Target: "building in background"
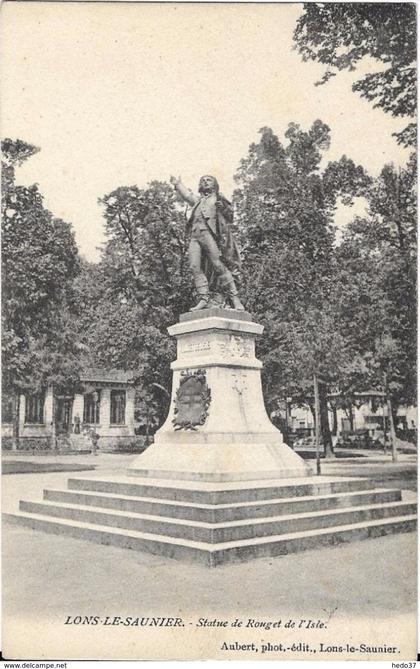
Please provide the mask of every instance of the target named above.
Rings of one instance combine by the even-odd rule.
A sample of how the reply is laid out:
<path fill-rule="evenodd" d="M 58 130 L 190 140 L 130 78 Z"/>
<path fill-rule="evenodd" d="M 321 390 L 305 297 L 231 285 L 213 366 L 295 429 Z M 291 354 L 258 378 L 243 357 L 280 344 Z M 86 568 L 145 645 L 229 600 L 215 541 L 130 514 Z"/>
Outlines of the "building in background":
<path fill-rule="evenodd" d="M 80 391 L 70 395 L 54 395 L 51 386 L 42 394 L 28 394 L 20 396 L 19 417 L 19 450 L 50 450 L 58 446 L 60 450 L 87 450 L 91 449 L 92 435 L 99 435 L 98 451 L 113 451 L 134 441 L 134 408 L 135 392 L 132 371 L 88 369 L 80 376 Z M 3 398 L 2 423 L 2 432 L 3 448 L 10 449 L 12 445 L 12 406 L 13 398 Z"/>
<path fill-rule="evenodd" d="M 337 436 L 344 436 L 349 433 L 365 430 L 372 439 L 382 439 L 384 431 L 389 432 L 389 419 L 384 392 L 377 390 L 370 390 L 365 392 L 355 393 L 353 404 L 345 408 L 341 407 L 340 396 L 337 392 L 328 395 L 330 431 L 334 432 L 334 425 L 336 420 Z M 309 405 L 297 406 L 290 402 L 288 410 L 288 426 L 291 434 L 301 437 L 308 436 L 314 436 L 315 432 L 314 416 Z M 412 438 L 417 429 L 417 408 L 413 406 L 399 406 L 397 412 L 395 426 L 396 430 L 400 433 L 402 438 Z"/>

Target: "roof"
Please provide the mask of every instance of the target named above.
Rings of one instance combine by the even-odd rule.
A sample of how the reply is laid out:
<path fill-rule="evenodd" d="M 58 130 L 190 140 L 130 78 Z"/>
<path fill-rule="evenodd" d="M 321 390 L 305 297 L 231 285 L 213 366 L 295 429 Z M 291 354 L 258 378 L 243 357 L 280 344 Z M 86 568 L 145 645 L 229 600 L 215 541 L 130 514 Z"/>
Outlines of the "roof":
<path fill-rule="evenodd" d="M 80 375 L 80 380 L 83 381 L 93 382 L 124 383 L 128 384 L 133 382 L 135 374 L 134 370 L 107 369 L 95 368 L 86 368 Z"/>

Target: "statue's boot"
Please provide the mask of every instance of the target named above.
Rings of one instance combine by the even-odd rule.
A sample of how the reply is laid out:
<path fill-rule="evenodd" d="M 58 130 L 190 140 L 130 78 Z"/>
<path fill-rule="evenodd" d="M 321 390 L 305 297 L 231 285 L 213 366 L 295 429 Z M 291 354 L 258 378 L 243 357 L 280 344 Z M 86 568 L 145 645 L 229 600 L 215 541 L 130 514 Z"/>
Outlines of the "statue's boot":
<path fill-rule="evenodd" d="M 241 302 L 239 298 L 237 289 L 233 278 L 230 272 L 227 272 L 219 277 L 219 282 L 222 289 L 227 295 L 231 301 L 232 305 L 235 310 L 245 310 L 245 308 Z"/>
<path fill-rule="evenodd" d="M 241 310 L 239 311 L 245 310 L 245 308 L 244 306 L 241 302 L 238 296 L 239 295 L 232 295 L 231 298 L 232 304 L 234 309 L 237 310 Z"/>
<path fill-rule="evenodd" d="M 201 310 L 207 308 L 207 307 L 209 303 L 209 299 L 207 296 L 207 299 L 203 298 L 201 298 L 197 304 L 194 307 L 190 308 L 190 311 L 196 311 Z"/>
<path fill-rule="evenodd" d="M 199 301 L 195 306 L 190 309 L 190 311 L 196 311 L 204 309 L 208 306 L 210 298 L 209 291 L 208 283 L 206 279 L 199 279 L 196 283 L 196 291 L 199 297 Z"/>
<path fill-rule="evenodd" d="M 212 294 L 212 295 L 208 305 L 209 307 L 224 308 L 226 300 L 225 296 L 219 292 L 216 292 Z"/>

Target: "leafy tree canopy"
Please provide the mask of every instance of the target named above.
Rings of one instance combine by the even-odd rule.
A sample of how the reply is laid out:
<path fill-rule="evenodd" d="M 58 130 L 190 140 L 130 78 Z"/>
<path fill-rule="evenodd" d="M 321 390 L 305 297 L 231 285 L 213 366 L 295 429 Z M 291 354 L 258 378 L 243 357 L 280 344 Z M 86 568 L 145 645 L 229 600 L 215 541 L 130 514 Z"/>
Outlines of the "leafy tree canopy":
<path fill-rule="evenodd" d="M 353 90 L 385 111 L 397 117 L 414 117 L 416 112 L 416 4 L 408 3 L 305 3 L 303 13 L 298 20 L 294 35 L 295 43 L 304 60 L 315 60 L 327 66 L 326 70 L 319 84 L 323 84 L 342 70 L 354 71 L 361 60 L 366 57 L 371 57 L 380 63 L 381 67 L 379 71 L 367 74 L 353 84 Z M 416 126 L 414 122 L 408 124 L 402 132 L 396 133 L 397 141 L 405 146 L 414 145 Z"/>
<path fill-rule="evenodd" d="M 175 199 L 173 189 L 168 183 L 152 182 L 147 188 L 141 189 L 136 186 L 117 188 L 99 200 L 104 209 L 107 238 L 100 263 L 96 266 L 85 263 L 76 285 L 80 317 L 80 336 L 91 357 L 91 364 L 135 370 L 139 384 L 138 394 L 146 414 L 157 413 L 160 423 L 166 415 L 171 383 L 170 363 L 176 353 L 174 343 L 167 334 L 167 327 L 176 321 L 180 313 L 187 311 L 191 302 L 192 281 L 189 275 L 185 219 Z"/>
<path fill-rule="evenodd" d="M 289 124 L 283 144 L 270 128 L 262 128 L 260 143 L 250 145 L 248 156 L 242 161 L 236 176 L 238 188 L 235 194 L 237 216 L 244 252 L 244 290 L 247 307 L 265 326 L 264 336 L 259 343 L 259 353 L 264 363 L 263 379 L 266 399 L 269 407 L 286 394 L 302 401 L 313 401 L 313 375 L 317 374 L 330 381 L 337 379 L 339 366 L 346 355 L 346 342 L 338 327 L 335 288 L 334 211 L 339 197 L 350 205 L 354 196 L 367 193 L 371 180 L 363 169 L 344 156 L 321 171 L 320 166 L 323 153 L 329 148 L 330 132 L 328 127 L 318 119 L 307 132 L 295 124 Z M 323 441 L 332 439 L 326 433 Z"/>
<path fill-rule="evenodd" d="M 43 199 L 36 184 L 28 187 L 15 185 L 14 168 L 39 150 L 20 140 L 5 139 L 2 143 L 4 174 L 2 197 L 2 261 L 3 307 L 2 311 L 3 327 L 3 382 L 5 391 L 15 392 L 43 386 L 54 380 L 65 384 L 65 378 L 74 378 L 78 355 L 72 319 L 68 316 L 72 293 L 72 283 L 79 270 L 79 259 L 73 231 L 68 223 L 54 217 L 43 205 Z"/>
<path fill-rule="evenodd" d="M 368 385 L 374 388 L 383 387 L 385 374 L 394 406 L 416 402 L 416 250 L 415 226 L 416 222 L 416 162 L 411 158 L 405 169 L 397 171 L 392 165 L 386 165 L 378 178 L 374 180 L 369 195 L 369 207 L 366 217 L 358 218 L 349 224 L 337 253 L 337 263 L 338 269 L 335 288 L 342 298 L 338 301 L 340 330 L 348 343 L 351 352 L 346 369 L 341 380 L 341 391 L 350 394 L 354 391 L 366 390 Z"/>

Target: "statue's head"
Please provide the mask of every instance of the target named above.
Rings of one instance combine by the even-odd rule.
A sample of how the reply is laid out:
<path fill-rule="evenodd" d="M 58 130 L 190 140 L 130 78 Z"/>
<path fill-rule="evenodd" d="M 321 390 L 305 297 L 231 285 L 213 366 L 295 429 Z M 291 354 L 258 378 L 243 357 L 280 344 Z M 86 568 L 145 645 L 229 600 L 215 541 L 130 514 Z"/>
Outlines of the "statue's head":
<path fill-rule="evenodd" d="M 198 190 L 200 194 L 207 194 L 211 192 L 215 192 L 217 194 L 219 191 L 219 185 L 217 181 L 213 176 L 209 175 L 205 175 L 200 178 Z"/>

